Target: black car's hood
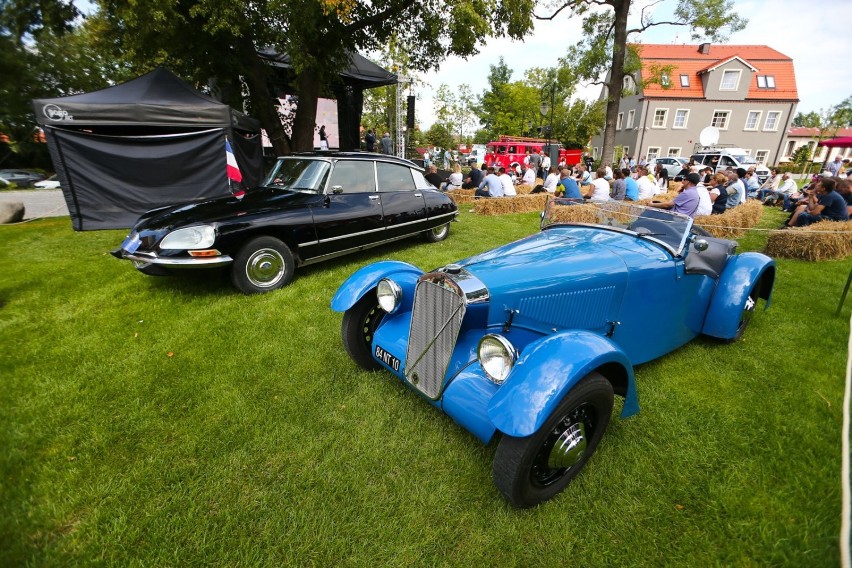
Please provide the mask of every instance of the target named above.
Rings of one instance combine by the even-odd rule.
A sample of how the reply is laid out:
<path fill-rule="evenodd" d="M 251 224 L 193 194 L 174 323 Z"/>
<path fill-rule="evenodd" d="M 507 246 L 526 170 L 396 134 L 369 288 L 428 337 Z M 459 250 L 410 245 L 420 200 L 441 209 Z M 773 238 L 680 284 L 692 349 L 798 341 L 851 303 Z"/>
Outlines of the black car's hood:
<path fill-rule="evenodd" d="M 241 199 L 232 195 L 166 207 L 149 211 L 140 218 L 134 228 L 136 232 L 149 231 L 172 230 L 182 227 L 201 224 L 214 224 L 226 222 L 239 217 L 274 211 L 302 208 L 321 201 L 323 196 L 312 193 L 304 193 L 266 187 L 249 189 Z"/>

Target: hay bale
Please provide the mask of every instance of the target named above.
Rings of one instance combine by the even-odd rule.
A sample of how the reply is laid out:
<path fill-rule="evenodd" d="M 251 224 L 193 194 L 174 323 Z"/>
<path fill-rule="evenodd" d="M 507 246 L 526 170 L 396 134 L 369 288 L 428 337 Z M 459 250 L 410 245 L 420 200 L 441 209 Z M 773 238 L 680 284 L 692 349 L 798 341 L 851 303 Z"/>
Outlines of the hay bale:
<path fill-rule="evenodd" d="M 818 261 L 830 259 L 841 259 L 852 255 L 852 222 L 822 221 L 806 227 L 798 227 L 770 232 L 765 251 L 766 254 L 775 257 L 793 258 L 810 261 Z"/>
<path fill-rule="evenodd" d="M 751 228 L 759 224 L 763 211 L 762 204 L 756 200 L 751 200 L 726 211 L 722 214 L 718 215 L 697 216 L 694 222 L 715 237 L 729 239 L 741 237 Z"/>
<path fill-rule="evenodd" d="M 668 184 L 668 192 L 677 194 L 676 193 L 680 192 L 680 191 L 682 187 L 682 182 L 669 181 Z"/>
<path fill-rule="evenodd" d="M 446 195 L 457 205 L 473 203 L 475 199 L 475 189 L 457 189 L 446 192 Z"/>
<path fill-rule="evenodd" d="M 523 195 L 530 194 L 534 187 L 535 186 L 524 185 L 526 184 L 522 184 L 515 187 L 516 191 L 518 195 Z"/>
<path fill-rule="evenodd" d="M 532 195 L 522 195 L 510 197 L 476 199 L 474 209 L 475 213 L 483 215 L 500 215 L 504 214 L 537 211 L 542 211 L 548 198 L 548 194 L 534 194 Z"/>

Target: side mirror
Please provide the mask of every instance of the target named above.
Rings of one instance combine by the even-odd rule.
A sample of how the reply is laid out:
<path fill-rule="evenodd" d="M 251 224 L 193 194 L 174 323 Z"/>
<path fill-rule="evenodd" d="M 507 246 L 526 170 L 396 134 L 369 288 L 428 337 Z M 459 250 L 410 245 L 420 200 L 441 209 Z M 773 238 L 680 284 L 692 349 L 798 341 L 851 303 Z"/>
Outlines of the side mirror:
<path fill-rule="evenodd" d="M 343 187 L 339 185 L 336 185 L 332 187 L 332 193 L 335 194 L 342 194 L 343 192 Z"/>
<path fill-rule="evenodd" d="M 693 247 L 697 252 L 701 252 L 706 251 L 709 247 L 709 242 L 702 238 L 698 238 L 693 241 Z"/>

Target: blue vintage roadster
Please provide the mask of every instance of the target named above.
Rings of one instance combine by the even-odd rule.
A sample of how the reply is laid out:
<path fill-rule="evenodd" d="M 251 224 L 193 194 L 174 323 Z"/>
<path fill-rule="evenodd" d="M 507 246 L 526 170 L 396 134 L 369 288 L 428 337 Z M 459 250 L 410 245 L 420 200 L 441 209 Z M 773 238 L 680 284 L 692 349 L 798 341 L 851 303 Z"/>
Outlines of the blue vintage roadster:
<path fill-rule="evenodd" d="M 599 205 L 578 205 L 568 200 L 550 199 L 542 218 L 542 231 L 527 238 L 425 273 L 411 264 L 386 260 L 361 268 L 343 283 L 332 300 L 332 310 L 343 312 L 342 339 L 349 356 L 364 369 L 386 369 L 485 443 L 499 437 L 492 474 L 499 491 L 516 507 L 531 507 L 555 496 L 580 472 L 595 450 L 609 422 L 615 393 L 624 398 L 623 419 L 639 411 L 633 366 L 664 355 L 702 334 L 730 342 L 741 337 L 760 298 L 769 303 L 775 276 L 775 261 L 760 253 L 735 254 L 736 242 L 708 237 L 685 215 L 616 202 Z"/>

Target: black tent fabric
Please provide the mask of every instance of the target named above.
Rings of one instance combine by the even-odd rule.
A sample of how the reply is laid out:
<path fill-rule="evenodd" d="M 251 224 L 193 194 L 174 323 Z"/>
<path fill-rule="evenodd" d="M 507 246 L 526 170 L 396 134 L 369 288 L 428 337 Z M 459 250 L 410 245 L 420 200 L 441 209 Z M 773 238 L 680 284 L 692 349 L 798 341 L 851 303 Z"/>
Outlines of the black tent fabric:
<path fill-rule="evenodd" d="M 399 81 L 397 75 L 386 70 L 367 59 L 356 52 L 349 53 L 350 65 L 338 74 L 345 84 L 359 87 L 363 89 L 395 84 Z M 288 54 L 278 53 L 269 47 L 258 51 L 258 55 L 270 65 L 284 69 L 293 69 Z"/>
<path fill-rule="evenodd" d="M 259 122 L 197 91 L 162 67 L 152 72 L 117 86 L 90 93 L 52 99 L 35 99 L 33 104 L 37 120 L 44 128 L 53 164 L 59 178 L 75 230 L 128 228 L 146 211 L 157 207 L 204 198 L 229 194 L 230 188 L 226 173 L 225 137 L 229 138 L 246 186 L 259 185 L 263 167 Z"/>

